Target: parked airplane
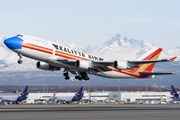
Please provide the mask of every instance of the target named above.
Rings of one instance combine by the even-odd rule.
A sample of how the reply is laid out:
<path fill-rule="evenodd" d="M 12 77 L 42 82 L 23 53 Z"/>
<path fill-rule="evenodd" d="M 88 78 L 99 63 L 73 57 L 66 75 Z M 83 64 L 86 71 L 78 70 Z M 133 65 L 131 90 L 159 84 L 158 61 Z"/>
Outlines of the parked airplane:
<path fill-rule="evenodd" d="M 175 86 L 171 85 L 172 90 L 173 91 L 169 93 L 174 96 L 172 97 L 171 98 L 175 101 L 180 101 L 179 95 L 179 91 L 178 93 L 177 90 L 173 87 Z"/>
<path fill-rule="evenodd" d="M 13 95 L 0 96 L 0 103 L 7 102 L 5 103 L 9 103 L 12 102 L 17 104 L 17 103 L 22 101 L 26 99 L 27 99 L 27 95 L 30 93 L 27 92 L 28 86 L 26 86 L 24 90 L 19 96 Z"/>
<path fill-rule="evenodd" d="M 177 58 L 175 57 L 171 59 L 165 59 L 157 60 L 162 50 L 162 48 L 154 48 L 135 61 L 123 61 L 115 60 L 111 61 L 96 57 L 96 56 L 89 55 L 73 50 L 62 45 L 59 45 L 53 42 L 48 41 L 43 39 L 27 35 L 21 34 L 17 34 L 19 35 L 4 40 L 4 44 L 10 49 L 18 54 L 19 58 L 18 62 L 20 65 L 23 61 L 21 60 L 23 55 L 24 56 L 33 59 L 38 60 L 37 65 L 36 63 L 37 68 L 44 70 L 48 70 L 52 71 L 59 70 L 64 67 L 64 75 L 66 80 L 70 79 L 69 78 L 69 72 L 76 75 L 75 78 L 79 80 L 89 80 L 88 74 L 91 74 L 103 77 L 112 78 L 152 78 L 156 75 L 161 75 L 172 74 L 174 73 L 168 73 L 152 72 L 152 70 L 156 62 L 160 62 L 173 61 Z"/>
<path fill-rule="evenodd" d="M 79 91 L 73 96 L 58 96 L 54 95 L 54 96 L 50 98 L 54 103 L 56 103 L 60 102 L 64 104 L 66 103 L 69 104 L 71 102 L 80 101 L 82 98 L 84 94 L 83 92 L 82 94 L 83 87 L 81 87 Z"/>

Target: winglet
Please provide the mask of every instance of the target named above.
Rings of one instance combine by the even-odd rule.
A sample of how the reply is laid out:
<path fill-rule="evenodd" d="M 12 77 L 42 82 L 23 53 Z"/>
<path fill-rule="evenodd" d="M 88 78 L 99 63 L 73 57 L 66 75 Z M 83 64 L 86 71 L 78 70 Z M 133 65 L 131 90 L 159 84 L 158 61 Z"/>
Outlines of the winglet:
<path fill-rule="evenodd" d="M 172 57 L 174 58 L 172 58 L 168 60 L 173 61 L 178 57 Z"/>

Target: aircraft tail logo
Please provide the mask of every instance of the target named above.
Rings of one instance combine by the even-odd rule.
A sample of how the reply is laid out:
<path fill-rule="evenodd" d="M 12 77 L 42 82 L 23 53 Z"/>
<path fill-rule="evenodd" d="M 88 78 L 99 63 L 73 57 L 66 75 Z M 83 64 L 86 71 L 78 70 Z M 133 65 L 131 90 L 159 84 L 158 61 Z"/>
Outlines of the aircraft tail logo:
<path fill-rule="evenodd" d="M 28 86 L 26 86 L 24 90 L 21 94 L 21 96 L 26 96 L 30 93 L 27 92 Z"/>
<path fill-rule="evenodd" d="M 163 49 L 161 48 L 154 48 L 152 49 L 148 52 L 142 56 L 138 59 L 136 60 L 156 60 L 160 57 L 159 56 L 161 53 Z M 138 66 L 140 66 L 138 72 L 151 72 L 154 67 L 155 63 L 151 63 L 147 64 L 142 64 Z"/>

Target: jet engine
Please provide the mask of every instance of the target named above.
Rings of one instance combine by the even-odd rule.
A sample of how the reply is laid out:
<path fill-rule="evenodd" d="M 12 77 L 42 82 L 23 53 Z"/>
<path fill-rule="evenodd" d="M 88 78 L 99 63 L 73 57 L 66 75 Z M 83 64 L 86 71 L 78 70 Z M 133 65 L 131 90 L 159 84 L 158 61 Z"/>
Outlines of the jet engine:
<path fill-rule="evenodd" d="M 128 68 L 128 67 L 127 63 L 120 61 L 114 61 L 113 66 L 115 68 L 120 70 L 124 70 Z"/>
<path fill-rule="evenodd" d="M 60 70 L 60 68 L 56 67 L 53 66 L 43 62 L 39 62 L 39 60 L 36 65 L 38 69 L 47 70 L 52 71 L 56 70 Z"/>
<path fill-rule="evenodd" d="M 86 61 L 82 61 L 78 60 L 75 62 L 75 66 L 78 68 L 85 69 L 86 71 L 89 67 L 90 69 L 90 66 L 88 62 Z"/>

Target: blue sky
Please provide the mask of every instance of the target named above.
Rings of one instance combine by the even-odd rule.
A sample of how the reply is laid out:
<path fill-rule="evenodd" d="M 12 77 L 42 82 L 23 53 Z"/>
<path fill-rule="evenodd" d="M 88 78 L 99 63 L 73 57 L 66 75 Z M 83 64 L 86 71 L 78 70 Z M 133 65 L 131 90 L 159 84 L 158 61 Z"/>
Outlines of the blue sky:
<path fill-rule="evenodd" d="M 22 33 L 42 38 L 49 40 L 53 40 L 57 38 L 66 43 L 69 44 L 73 43 L 79 46 L 85 47 L 91 44 L 100 44 L 105 42 L 109 40 L 113 37 L 118 33 L 129 38 L 134 38 L 140 40 L 146 40 L 153 43 L 159 47 L 161 47 L 165 49 L 169 49 L 180 45 L 180 0 L 32 0 L 28 1 L 22 0 L 0 0 L 0 36 L 10 37 L 15 35 L 19 33 Z"/>

